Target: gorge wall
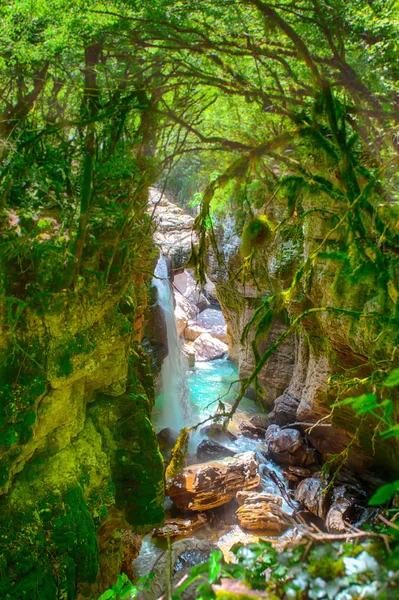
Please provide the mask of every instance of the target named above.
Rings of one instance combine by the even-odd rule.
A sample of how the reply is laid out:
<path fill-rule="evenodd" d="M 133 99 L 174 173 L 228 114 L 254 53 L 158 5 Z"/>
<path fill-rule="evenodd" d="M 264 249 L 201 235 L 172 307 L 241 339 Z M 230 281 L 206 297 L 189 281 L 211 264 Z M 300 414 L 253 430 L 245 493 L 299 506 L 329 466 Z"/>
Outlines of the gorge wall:
<path fill-rule="evenodd" d="M 397 329 L 385 317 L 395 318 L 397 297 L 387 294 L 380 280 L 375 256 L 370 252 L 370 267 L 354 270 L 353 249 L 337 230 L 331 235 L 332 222 L 317 216 L 313 200 L 307 207 L 310 214 L 300 229 L 285 222 L 262 248 L 258 249 L 250 265 L 246 264 L 240 250 L 244 224 L 235 211 L 216 220 L 215 229 L 219 258 L 208 241 L 208 275 L 216 285 L 217 293 L 227 321 L 232 344 L 231 356 L 238 361 L 241 376 L 247 376 L 255 368 L 255 357 L 252 347 L 255 331 L 263 313 L 257 318 L 246 339 L 242 339 L 243 330 L 267 296 L 289 290 L 295 273 L 309 256 L 325 241 L 324 252 L 312 261 L 311 268 L 293 293 L 287 292 L 282 310 L 274 312 L 273 323 L 269 333 L 258 338 L 257 345 L 260 356 L 287 328 L 287 315 L 293 318 L 314 307 L 329 307 L 304 317 L 300 325 L 277 349 L 259 374 L 257 395 L 269 412 L 269 422 L 284 425 L 291 423 L 305 423 L 300 429 L 304 432 L 310 424 L 322 423 L 308 431 L 308 439 L 326 461 L 334 454 L 343 453 L 337 464 L 344 462 L 358 473 L 369 467 L 389 476 L 397 472 L 398 445 L 395 441 L 380 443 L 376 419 L 370 418 L 357 418 L 349 407 L 331 408 L 337 399 L 369 392 L 365 379 L 395 358 L 399 340 Z M 277 202 L 265 212 L 275 226 L 285 218 L 285 207 Z M 396 254 L 391 252 L 392 281 L 398 280 L 399 268 Z M 391 219 L 389 210 L 383 204 L 379 210 L 381 219 Z"/>
<path fill-rule="evenodd" d="M 1 560 L 0 597 L 5 598 L 93 598 L 114 584 L 125 554 L 134 554 L 135 537 L 123 530 L 143 532 L 163 518 L 163 464 L 150 418 L 154 398 L 153 379 L 147 354 L 142 350 L 143 326 L 154 255 L 148 219 L 144 214 L 140 228 L 141 234 L 123 255 L 117 256 L 117 277 L 110 276 L 106 285 L 100 282 L 104 272 L 104 255 L 113 250 L 117 232 L 109 227 L 88 236 L 80 279 L 74 290 L 56 288 L 62 269 L 62 252 L 58 240 L 57 221 L 43 216 L 27 230 L 17 215 L 8 214 L 2 225 L 2 235 L 15 246 L 23 242 L 33 251 L 24 257 L 2 254 L 0 300 L 0 360 L 3 385 L 0 391 L 0 527 Z"/>

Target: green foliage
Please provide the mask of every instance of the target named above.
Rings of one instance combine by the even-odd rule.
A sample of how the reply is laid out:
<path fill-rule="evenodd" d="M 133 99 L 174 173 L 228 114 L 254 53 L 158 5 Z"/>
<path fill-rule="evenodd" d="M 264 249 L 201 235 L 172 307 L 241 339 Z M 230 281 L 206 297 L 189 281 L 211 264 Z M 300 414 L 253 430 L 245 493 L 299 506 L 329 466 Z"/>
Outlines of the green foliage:
<path fill-rule="evenodd" d="M 310 548 L 307 543 L 279 552 L 268 542 L 261 540 L 258 544 L 237 545 L 232 549 L 236 558 L 235 562 L 226 563 L 219 552 L 212 553 L 209 562 L 193 568 L 190 577 L 175 592 L 177 599 L 202 574 L 207 575 L 209 583 L 201 584 L 198 588 L 198 598 L 205 600 L 213 598 L 240 598 L 253 597 L 257 590 L 268 593 L 269 598 L 304 600 L 318 598 L 369 598 L 388 598 L 390 593 L 394 594 L 397 583 L 397 573 L 392 579 L 391 564 L 385 564 L 387 550 L 380 544 L 366 545 L 328 543 Z M 212 587 L 212 583 L 219 583 L 223 578 L 229 580 L 238 580 L 245 583 L 248 588 L 248 595 L 242 594 L 234 595 L 227 590 L 223 592 L 223 581 L 217 591 Z M 379 595 L 388 589 L 387 596 Z M 398 546 L 395 541 L 395 553 Z"/>
<path fill-rule="evenodd" d="M 150 575 L 139 579 L 134 585 L 129 579 L 126 574 L 123 573 L 118 576 L 117 583 L 99 597 L 98 600 L 128 600 L 131 598 L 136 598 L 141 591 L 149 589 L 153 576 L 151 573 Z"/>

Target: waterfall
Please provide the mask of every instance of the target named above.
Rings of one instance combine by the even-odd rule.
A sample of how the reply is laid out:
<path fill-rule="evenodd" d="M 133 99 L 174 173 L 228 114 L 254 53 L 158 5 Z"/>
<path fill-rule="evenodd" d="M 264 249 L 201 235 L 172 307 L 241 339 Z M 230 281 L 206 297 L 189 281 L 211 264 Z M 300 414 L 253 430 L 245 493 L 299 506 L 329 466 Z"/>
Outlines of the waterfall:
<path fill-rule="evenodd" d="M 165 317 L 167 337 L 168 354 L 162 365 L 161 374 L 163 391 L 162 416 L 162 426 L 171 428 L 178 431 L 189 423 L 189 411 L 187 399 L 188 392 L 186 382 L 186 365 L 182 352 L 175 319 L 173 293 L 171 284 L 168 275 L 168 265 L 165 257 L 161 254 L 155 269 L 152 285 L 157 287 L 158 303 L 162 310 Z"/>

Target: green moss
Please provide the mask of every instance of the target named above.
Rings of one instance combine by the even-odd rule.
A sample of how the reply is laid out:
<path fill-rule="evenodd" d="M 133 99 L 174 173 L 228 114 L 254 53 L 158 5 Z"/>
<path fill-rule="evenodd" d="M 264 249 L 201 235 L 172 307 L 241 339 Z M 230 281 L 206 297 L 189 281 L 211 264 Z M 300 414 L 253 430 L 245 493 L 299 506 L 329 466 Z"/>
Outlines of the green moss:
<path fill-rule="evenodd" d="M 266 215 L 260 215 L 251 219 L 250 219 L 244 228 L 242 233 L 241 254 L 244 256 L 249 256 L 254 249 L 258 249 L 264 247 L 271 238 L 273 231 L 273 226 Z"/>
<path fill-rule="evenodd" d="M 74 367 L 72 363 L 72 359 L 79 354 L 89 354 L 96 348 L 96 342 L 89 339 L 88 332 L 84 331 L 78 333 L 64 342 L 57 348 L 56 352 L 58 355 L 58 366 L 57 377 L 68 377 L 74 372 Z"/>
<path fill-rule="evenodd" d="M 94 522 L 83 496 L 82 489 L 76 486 L 68 489 L 63 493 L 49 493 L 35 503 L 26 505 L 23 510 L 10 510 L 11 507 L 1 506 L 3 517 L 0 528 L 0 544 L 3 550 L 2 559 L 2 576 L 0 580 L 0 597 L 7 600 L 40 598 L 42 600 L 53 600 L 58 599 L 75 600 L 77 583 L 82 582 L 95 582 L 98 570 L 98 546 Z"/>

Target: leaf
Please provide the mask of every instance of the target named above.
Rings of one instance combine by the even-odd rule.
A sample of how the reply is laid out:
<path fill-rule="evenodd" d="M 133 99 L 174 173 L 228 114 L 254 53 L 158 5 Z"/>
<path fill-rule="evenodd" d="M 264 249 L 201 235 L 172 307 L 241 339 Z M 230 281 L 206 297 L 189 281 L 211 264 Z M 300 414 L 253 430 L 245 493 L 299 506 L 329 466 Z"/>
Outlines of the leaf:
<path fill-rule="evenodd" d="M 209 565 L 209 579 L 210 583 L 214 583 L 218 578 L 221 572 L 221 566 L 222 552 L 218 551 L 213 551 L 210 556 Z"/>
<path fill-rule="evenodd" d="M 115 597 L 115 594 L 113 590 L 111 589 L 103 593 L 98 600 L 107 600 Z"/>
<path fill-rule="evenodd" d="M 386 503 L 396 492 L 396 488 L 394 484 L 390 483 L 391 484 L 386 484 L 379 488 L 371 498 L 368 503 L 369 505 L 374 506 Z"/>
<path fill-rule="evenodd" d="M 393 387 L 399 385 L 399 368 L 396 368 L 390 373 L 383 384 L 386 387 Z"/>

